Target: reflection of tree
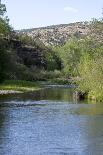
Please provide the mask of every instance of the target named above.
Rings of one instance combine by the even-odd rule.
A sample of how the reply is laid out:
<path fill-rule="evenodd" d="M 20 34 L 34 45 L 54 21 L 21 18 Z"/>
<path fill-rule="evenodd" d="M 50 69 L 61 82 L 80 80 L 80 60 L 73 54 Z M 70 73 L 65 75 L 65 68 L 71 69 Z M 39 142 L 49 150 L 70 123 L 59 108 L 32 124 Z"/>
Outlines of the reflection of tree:
<path fill-rule="evenodd" d="M 17 99 L 19 99 L 24 101 L 31 100 L 35 101 L 42 100 L 57 100 L 61 101 L 59 100 L 64 101 L 70 101 L 74 100 L 71 98 L 73 98 L 73 94 L 71 89 L 61 88 L 50 88 L 50 89 L 48 88 L 46 89 L 45 89 L 29 93 L 22 94 L 18 95 L 21 97 Z"/>

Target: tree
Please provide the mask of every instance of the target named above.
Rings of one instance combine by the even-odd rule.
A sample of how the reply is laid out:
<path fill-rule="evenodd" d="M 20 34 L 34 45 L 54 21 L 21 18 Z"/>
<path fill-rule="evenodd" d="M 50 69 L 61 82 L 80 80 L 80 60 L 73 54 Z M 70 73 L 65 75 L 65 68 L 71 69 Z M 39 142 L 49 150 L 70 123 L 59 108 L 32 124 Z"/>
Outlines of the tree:
<path fill-rule="evenodd" d="M 7 16 L 5 16 L 6 12 L 6 8 L 5 4 L 1 4 L 1 1 L 0 4 L 0 35 L 3 36 L 8 36 L 9 32 L 10 34 L 11 28 L 9 25 L 9 20 Z"/>
<path fill-rule="evenodd" d="M 9 25 L 8 19 L 5 15 L 6 11 L 6 6 L 0 2 L 0 82 L 6 78 L 7 73 L 9 65 L 9 60 L 10 62 L 9 58 L 8 47 L 8 41 L 3 38 L 7 37 L 10 33 L 11 29 Z"/>
<path fill-rule="evenodd" d="M 103 81 L 102 83 L 103 75 L 103 21 L 101 20 L 94 20 L 90 23 L 91 31 L 87 37 L 85 37 L 85 40 L 83 44 L 83 51 L 82 55 L 80 59 L 80 63 L 79 63 L 78 67 L 80 78 L 81 80 L 77 83 L 79 84 L 79 88 L 81 91 L 88 92 L 88 98 L 96 99 L 99 100 L 103 101 Z"/>
<path fill-rule="evenodd" d="M 63 70 L 65 74 L 67 77 L 70 76 L 77 76 L 78 74 L 78 69 L 77 67 L 80 59 L 81 53 L 80 47 L 81 45 L 80 41 L 76 38 L 75 37 L 70 40 L 63 46 L 57 47 L 53 49 L 58 53 L 58 54 L 62 61 Z"/>
<path fill-rule="evenodd" d="M 5 4 L 1 4 L 1 0 L 0 1 L 0 17 L 3 17 L 6 12 L 6 8 Z"/>

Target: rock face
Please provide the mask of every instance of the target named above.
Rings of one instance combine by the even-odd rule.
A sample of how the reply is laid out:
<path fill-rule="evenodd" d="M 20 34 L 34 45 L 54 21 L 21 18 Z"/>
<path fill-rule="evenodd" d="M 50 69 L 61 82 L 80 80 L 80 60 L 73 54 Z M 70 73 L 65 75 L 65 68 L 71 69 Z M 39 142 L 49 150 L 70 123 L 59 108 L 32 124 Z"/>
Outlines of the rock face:
<path fill-rule="evenodd" d="M 33 47 L 31 46 L 23 45 L 21 41 L 17 40 L 12 40 L 9 42 L 10 46 L 11 44 L 13 48 L 16 53 L 16 59 L 17 63 L 23 64 L 28 67 L 30 68 L 31 67 L 43 68 L 47 67 L 44 65 L 46 65 L 45 61 L 46 62 L 44 55 L 44 49 L 41 49 L 41 48 L 37 46 Z"/>
<path fill-rule="evenodd" d="M 22 59 L 24 65 L 28 66 L 26 67 L 31 67 L 35 66 L 39 68 L 43 68 L 44 67 L 45 69 L 45 60 L 43 56 L 43 51 L 39 50 L 41 49 L 32 48 L 34 47 L 29 47 L 23 46 L 25 47 L 22 47 L 17 50 L 17 55 L 20 56 L 18 57 Z"/>
<path fill-rule="evenodd" d="M 65 24 L 57 25 L 45 27 L 38 28 L 28 29 L 17 31 L 15 31 L 19 34 L 25 34 L 29 36 L 30 36 L 35 39 L 39 38 L 45 45 L 50 45 L 54 46 L 58 45 L 62 45 L 67 41 L 74 35 L 74 36 L 79 37 L 85 35 L 87 35 L 89 32 L 89 28 L 88 23 L 84 22 L 75 22 L 77 23 Z"/>

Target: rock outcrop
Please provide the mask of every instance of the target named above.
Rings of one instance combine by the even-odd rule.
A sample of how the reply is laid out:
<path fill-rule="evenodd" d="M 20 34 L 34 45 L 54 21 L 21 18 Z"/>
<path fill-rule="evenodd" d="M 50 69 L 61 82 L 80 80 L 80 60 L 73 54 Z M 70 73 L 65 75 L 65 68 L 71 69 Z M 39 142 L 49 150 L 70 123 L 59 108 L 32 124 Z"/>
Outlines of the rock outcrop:
<path fill-rule="evenodd" d="M 23 64 L 24 65 L 28 67 L 29 68 L 34 67 L 41 68 L 41 69 L 46 67 L 46 63 L 45 56 L 44 51 L 45 53 L 45 49 L 41 48 L 37 46 L 36 45 L 32 47 L 33 46 L 28 46 L 23 44 L 21 41 L 12 39 L 13 40 L 9 40 L 9 44 L 15 52 L 16 55 L 15 56 L 17 63 Z"/>

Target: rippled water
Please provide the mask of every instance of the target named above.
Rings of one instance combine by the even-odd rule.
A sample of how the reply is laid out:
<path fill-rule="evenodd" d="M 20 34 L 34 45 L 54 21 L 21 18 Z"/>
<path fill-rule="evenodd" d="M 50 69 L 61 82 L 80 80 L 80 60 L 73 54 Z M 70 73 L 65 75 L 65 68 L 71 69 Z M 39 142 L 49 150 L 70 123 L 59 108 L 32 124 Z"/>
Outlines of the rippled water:
<path fill-rule="evenodd" d="M 68 88 L 50 88 L 52 89 L 47 89 L 33 93 L 2 96 L 0 98 L 0 155 L 103 155 L 103 104 L 89 104 L 85 102 L 78 102 L 73 99 L 72 89 Z"/>

